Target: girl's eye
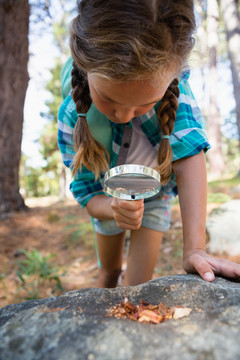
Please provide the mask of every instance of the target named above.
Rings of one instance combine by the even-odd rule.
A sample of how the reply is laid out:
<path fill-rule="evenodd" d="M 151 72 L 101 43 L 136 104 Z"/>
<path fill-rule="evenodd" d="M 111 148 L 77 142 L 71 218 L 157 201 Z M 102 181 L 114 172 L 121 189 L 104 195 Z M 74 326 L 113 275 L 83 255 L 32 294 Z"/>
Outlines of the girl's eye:
<path fill-rule="evenodd" d="M 151 104 L 145 105 L 141 105 L 142 108 L 152 108 L 156 103 L 156 102 Z"/>
<path fill-rule="evenodd" d="M 103 102 L 108 103 L 113 105 L 114 104 L 116 103 L 112 100 L 108 98 L 106 98 L 103 96 L 101 96 Z M 140 108 L 151 108 L 158 102 L 155 102 L 150 104 L 144 105 L 139 105 Z"/>
<path fill-rule="evenodd" d="M 101 97 L 104 102 L 109 103 L 113 103 L 115 102 L 111 100 L 102 96 L 103 97 Z"/>

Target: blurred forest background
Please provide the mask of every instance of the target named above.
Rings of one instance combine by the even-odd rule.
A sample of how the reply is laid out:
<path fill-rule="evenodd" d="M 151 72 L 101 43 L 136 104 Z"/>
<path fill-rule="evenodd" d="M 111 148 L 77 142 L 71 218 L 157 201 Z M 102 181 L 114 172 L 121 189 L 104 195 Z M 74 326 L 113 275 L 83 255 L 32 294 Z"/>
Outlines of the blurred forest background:
<path fill-rule="evenodd" d="M 0 0 L 0 78 L 1 82 L 0 103 L 0 306 L 32 298 L 43 297 L 80 287 L 95 286 L 97 269 L 94 246 L 94 236 L 88 216 L 72 198 L 67 189 L 72 176 L 63 165 L 57 143 L 57 113 L 62 100 L 60 77 L 60 70 L 70 54 L 68 43 L 68 26 L 75 13 L 75 0 Z M 233 198 L 240 198 L 240 73 L 240 0 L 195 0 L 197 31 L 195 35 L 196 44 L 190 60 L 192 89 L 207 122 L 208 135 L 212 148 L 207 154 L 207 159 L 209 182 L 209 211 L 218 204 Z M 27 89 L 31 75 L 29 69 L 35 54 L 30 52 L 32 42 L 39 43 L 43 35 L 48 34 L 53 39 L 52 46 L 55 50 L 53 65 L 49 70 L 48 80 L 43 79 L 41 85 L 48 95 L 40 115 L 45 122 L 35 141 L 38 145 L 42 162 L 34 161 L 32 152 L 22 152 L 22 138 L 24 122 L 24 109 Z M 172 228 L 166 235 L 163 242 L 163 252 L 155 272 L 156 276 L 182 272 L 181 255 L 181 221 L 176 200 L 173 207 Z M 32 118 L 31 128 L 35 126 L 37 120 Z M 29 93 L 29 101 L 35 102 Z M 46 47 L 46 58 L 50 57 Z"/>

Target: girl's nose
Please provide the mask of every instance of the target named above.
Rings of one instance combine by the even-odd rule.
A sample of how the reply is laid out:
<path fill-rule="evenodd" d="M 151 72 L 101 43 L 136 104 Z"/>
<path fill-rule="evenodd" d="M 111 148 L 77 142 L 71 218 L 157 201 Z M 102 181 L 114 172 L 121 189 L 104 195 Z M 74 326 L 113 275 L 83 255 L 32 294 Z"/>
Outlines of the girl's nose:
<path fill-rule="evenodd" d="M 132 108 L 119 108 L 115 110 L 115 117 L 122 123 L 126 123 L 130 121 L 131 119 L 135 117 L 135 110 Z"/>

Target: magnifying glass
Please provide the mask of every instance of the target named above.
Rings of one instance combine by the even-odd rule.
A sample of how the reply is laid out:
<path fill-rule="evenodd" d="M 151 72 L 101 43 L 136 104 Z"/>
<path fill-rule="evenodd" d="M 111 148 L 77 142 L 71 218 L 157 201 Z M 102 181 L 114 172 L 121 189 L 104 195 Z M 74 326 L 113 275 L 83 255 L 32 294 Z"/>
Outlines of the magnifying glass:
<path fill-rule="evenodd" d="M 126 164 L 118 166 L 109 169 L 106 173 L 104 179 L 104 191 L 108 194 L 114 197 L 127 200 L 132 200 L 145 199 L 153 196 L 157 194 L 160 190 L 161 186 L 160 181 L 160 177 L 159 173 L 155 170 L 149 167 L 141 165 L 133 164 Z"/>

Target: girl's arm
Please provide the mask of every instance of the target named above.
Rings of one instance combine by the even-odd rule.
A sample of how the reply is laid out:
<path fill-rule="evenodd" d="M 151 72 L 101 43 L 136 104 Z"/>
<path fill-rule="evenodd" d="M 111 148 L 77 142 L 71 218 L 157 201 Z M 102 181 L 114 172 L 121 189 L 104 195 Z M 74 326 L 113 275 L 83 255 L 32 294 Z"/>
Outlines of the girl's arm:
<path fill-rule="evenodd" d="M 205 161 L 204 153 L 202 152 L 196 155 L 173 162 L 173 167 L 176 177 L 179 196 L 180 206 L 183 225 L 184 251 L 184 258 L 189 254 L 187 253 L 197 250 L 201 250 L 205 251 L 205 233 L 206 211 L 207 187 L 207 179 Z"/>
<path fill-rule="evenodd" d="M 240 265 L 227 260 L 214 258 L 206 254 L 205 242 L 206 234 L 206 210 L 207 188 L 207 180 L 205 158 L 203 151 L 200 153 L 190 157 L 179 160 L 173 163 L 173 169 L 176 176 L 180 205 L 183 227 L 183 237 L 184 241 L 183 254 L 183 261 L 185 272 L 198 272 L 205 280 L 210 281 L 214 280 L 214 273 L 229 277 L 240 277 Z"/>

